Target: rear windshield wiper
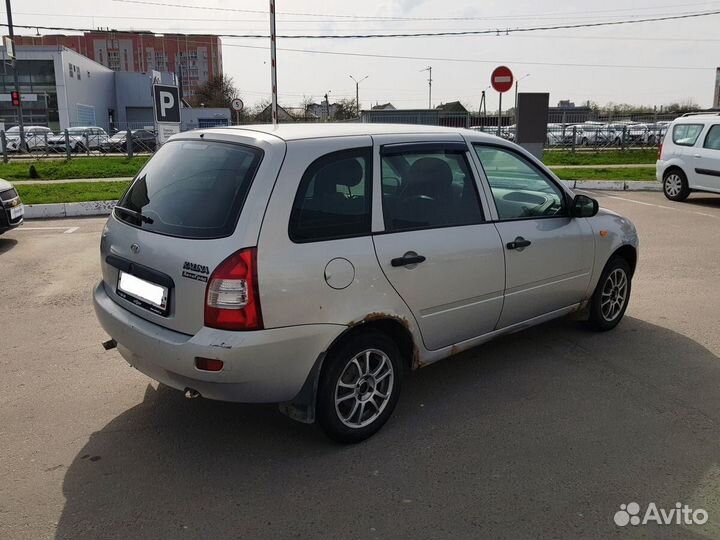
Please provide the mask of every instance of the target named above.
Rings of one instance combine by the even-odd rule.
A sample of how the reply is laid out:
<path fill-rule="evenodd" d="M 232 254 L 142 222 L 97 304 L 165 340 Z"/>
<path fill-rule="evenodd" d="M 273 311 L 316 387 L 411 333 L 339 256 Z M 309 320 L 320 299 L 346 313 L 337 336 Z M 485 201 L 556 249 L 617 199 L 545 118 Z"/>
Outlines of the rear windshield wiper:
<path fill-rule="evenodd" d="M 142 214 L 139 212 L 125 207 L 115 205 L 114 209 L 131 216 L 135 218 L 144 223 L 151 224 L 155 221 L 151 218 Z"/>

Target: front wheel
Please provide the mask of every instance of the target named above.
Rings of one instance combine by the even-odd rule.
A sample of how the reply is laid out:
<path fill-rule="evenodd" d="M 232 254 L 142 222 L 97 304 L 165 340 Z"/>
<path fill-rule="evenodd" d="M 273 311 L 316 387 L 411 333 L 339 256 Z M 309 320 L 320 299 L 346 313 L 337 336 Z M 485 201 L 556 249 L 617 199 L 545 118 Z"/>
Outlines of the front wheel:
<path fill-rule="evenodd" d="M 393 412 L 399 398 L 401 386 L 401 367 L 399 350 L 393 340 L 380 332 L 368 331 L 353 337 L 329 354 L 325 361 L 318 389 L 317 404 L 317 416 L 319 424 L 330 438 L 343 443 L 355 443 L 369 438 L 383 426 Z"/>
<path fill-rule="evenodd" d="M 680 169 L 671 169 L 666 172 L 663 179 L 663 194 L 670 200 L 678 202 L 683 201 L 689 196 L 690 191 L 686 175 Z"/>
<path fill-rule="evenodd" d="M 591 300 L 589 323 L 595 330 L 604 331 L 613 329 L 623 317 L 628 305 L 631 291 L 631 272 L 629 264 L 624 258 L 615 257 L 607 263 Z"/>

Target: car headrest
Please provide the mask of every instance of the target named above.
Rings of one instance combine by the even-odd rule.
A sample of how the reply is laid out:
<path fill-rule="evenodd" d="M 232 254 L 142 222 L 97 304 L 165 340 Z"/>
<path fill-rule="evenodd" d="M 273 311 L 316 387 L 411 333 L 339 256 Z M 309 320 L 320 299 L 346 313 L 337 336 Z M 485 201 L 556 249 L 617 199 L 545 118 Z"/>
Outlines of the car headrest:
<path fill-rule="evenodd" d="M 336 161 L 325 166 L 319 170 L 315 179 L 315 187 L 321 191 L 335 191 L 335 186 L 340 185 L 351 187 L 358 185 L 362 180 L 364 175 L 362 165 L 354 158 L 349 158 L 338 161 Z"/>
<path fill-rule="evenodd" d="M 407 172 L 408 186 L 407 184 L 406 195 L 425 195 L 435 198 L 439 196 L 446 195 L 452 183 L 453 177 L 452 172 L 447 162 L 439 158 L 433 157 L 424 157 L 415 161 Z"/>

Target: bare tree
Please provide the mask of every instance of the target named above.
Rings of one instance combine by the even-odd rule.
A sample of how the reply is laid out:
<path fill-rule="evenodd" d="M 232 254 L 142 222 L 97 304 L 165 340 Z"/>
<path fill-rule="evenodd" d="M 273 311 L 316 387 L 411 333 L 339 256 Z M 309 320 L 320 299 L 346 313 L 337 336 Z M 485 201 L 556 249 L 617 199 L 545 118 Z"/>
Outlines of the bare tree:
<path fill-rule="evenodd" d="M 199 106 L 214 107 L 230 107 L 232 100 L 239 97 L 240 91 L 235 87 L 233 78 L 224 74 L 223 76 L 216 76 L 210 79 L 198 87 L 194 95 L 189 98 L 190 104 L 195 107 Z"/>

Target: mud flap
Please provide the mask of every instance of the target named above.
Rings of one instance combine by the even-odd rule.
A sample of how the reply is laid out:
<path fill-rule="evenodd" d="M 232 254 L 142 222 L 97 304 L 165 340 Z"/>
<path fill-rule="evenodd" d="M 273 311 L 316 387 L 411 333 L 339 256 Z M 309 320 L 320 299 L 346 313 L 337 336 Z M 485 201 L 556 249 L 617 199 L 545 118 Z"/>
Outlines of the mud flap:
<path fill-rule="evenodd" d="M 317 391 L 319 383 L 319 377 L 326 354 L 324 351 L 317 358 L 300 391 L 291 401 L 281 403 L 278 405 L 279 411 L 292 419 L 304 423 L 311 424 L 315 422 L 316 404 Z"/>

